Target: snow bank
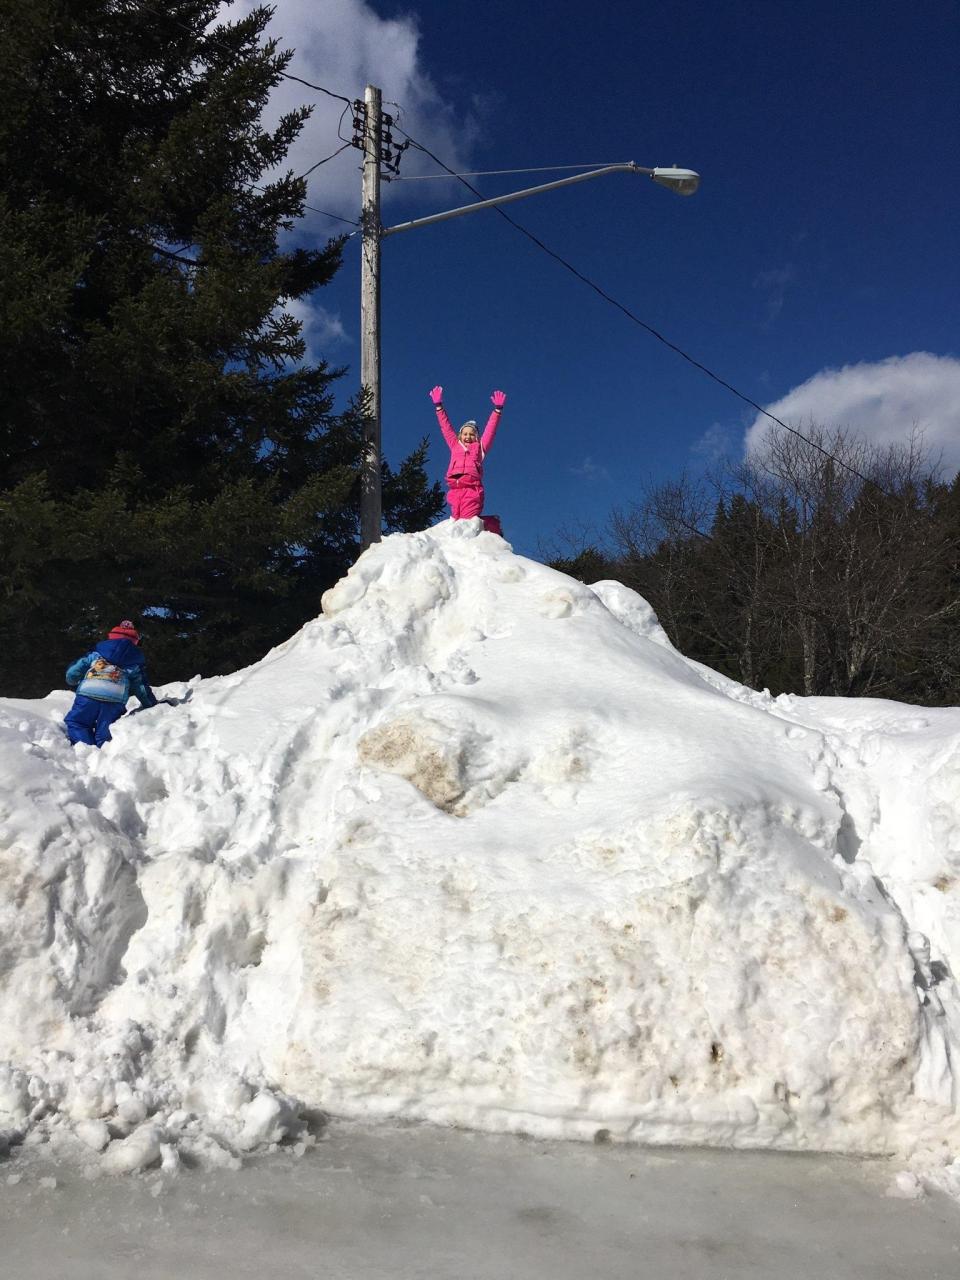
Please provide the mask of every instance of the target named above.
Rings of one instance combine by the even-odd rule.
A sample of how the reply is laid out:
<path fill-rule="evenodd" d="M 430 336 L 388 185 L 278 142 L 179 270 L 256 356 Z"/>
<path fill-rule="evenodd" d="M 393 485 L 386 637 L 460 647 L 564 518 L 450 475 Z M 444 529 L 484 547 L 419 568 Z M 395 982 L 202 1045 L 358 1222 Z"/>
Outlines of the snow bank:
<path fill-rule="evenodd" d="M 752 692 L 676 654 L 643 600 L 614 582 L 589 588 L 514 553 L 468 520 L 383 541 L 323 599 L 324 614 L 249 670 L 168 690 L 183 701 L 124 719 L 104 751 L 69 747 L 58 726 L 69 696 L 0 704 L 0 1135 L 9 1143 L 62 1139 L 113 1172 L 184 1160 L 231 1163 L 245 1150 L 300 1137 L 318 1113 L 399 1117 L 546 1136 L 903 1154 L 948 1182 L 960 1140 L 955 1064 L 960 1043 L 960 714 L 871 701 L 778 698 Z"/>

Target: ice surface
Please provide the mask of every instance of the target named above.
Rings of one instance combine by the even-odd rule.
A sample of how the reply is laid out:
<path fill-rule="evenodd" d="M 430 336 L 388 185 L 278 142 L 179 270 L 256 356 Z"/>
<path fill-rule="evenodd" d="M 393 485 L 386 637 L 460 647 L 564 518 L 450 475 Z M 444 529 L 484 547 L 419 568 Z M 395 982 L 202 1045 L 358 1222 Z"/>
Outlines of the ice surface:
<path fill-rule="evenodd" d="M 960 714 L 872 701 L 778 698 L 748 690 L 674 652 L 646 602 L 614 582 L 588 587 L 513 553 L 503 540 L 467 520 L 381 542 L 323 600 L 323 615 L 247 671 L 169 689 L 181 702 L 124 719 L 103 752 L 68 746 L 59 724 L 70 697 L 0 702 L 0 1138 L 62 1144 L 98 1171 L 175 1162 L 236 1165 L 238 1153 L 303 1138 L 324 1111 L 355 1118 L 394 1117 L 550 1137 L 896 1154 L 929 1183 L 960 1185 L 957 1078 L 960 867 Z"/>
<path fill-rule="evenodd" d="M 58 1167 L 57 1189 L 42 1188 L 46 1148 L 19 1158 L 24 1175 L 0 1197 L 3 1273 L 19 1280 L 131 1280 L 226 1280 L 346 1278 L 357 1280 L 582 1280 L 584 1276 L 613 1280 L 808 1280 L 815 1275 L 837 1280 L 956 1280 L 960 1255 L 955 1207 L 938 1195 L 923 1195 L 910 1175 L 892 1184 L 887 1163 L 820 1155 L 643 1148 L 527 1140 L 421 1126 L 361 1125 L 338 1121 L 302 1159 L 291 1150 L 252 1158 L 239 1174 L 197 1172 L 174 1179 L 159 1171 L 131 1178 L 86 1180 Z"/>

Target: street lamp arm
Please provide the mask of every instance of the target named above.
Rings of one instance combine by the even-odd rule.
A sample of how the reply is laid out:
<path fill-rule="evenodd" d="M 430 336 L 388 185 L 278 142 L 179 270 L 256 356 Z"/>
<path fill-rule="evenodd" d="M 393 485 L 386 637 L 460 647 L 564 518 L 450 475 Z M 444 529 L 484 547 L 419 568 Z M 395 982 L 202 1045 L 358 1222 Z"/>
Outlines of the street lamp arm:
<path fill-rule="evenodd" d="M 382 229 L 381 237 L 431 224 L 483 209 L 494 207 L 534 195 L 570 185 L 615 172 L 631 172 L 646 176 L 682 194 L 693 194 L 699 178 L 691 170 L 651 169 L 640 166 L 633 162 L 625 162 L 606 166 L 508 194 L 477 202 Z"/>

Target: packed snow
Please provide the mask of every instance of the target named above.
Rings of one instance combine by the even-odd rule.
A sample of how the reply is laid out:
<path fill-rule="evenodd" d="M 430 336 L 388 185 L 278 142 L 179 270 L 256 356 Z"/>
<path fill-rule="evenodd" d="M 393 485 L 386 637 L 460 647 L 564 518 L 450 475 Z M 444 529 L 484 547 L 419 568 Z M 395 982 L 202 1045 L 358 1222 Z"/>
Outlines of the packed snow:
<path fill-rule="evenodd" d="M 161 690 L 174 703 L 124 717 L 104 750 L 69 745 L 61 729 L 70 694 L 0 704 L 0 1151 L 49 1141 L 82 1158 L 93 1173 L 237 1164 L 244 1153 L 279 1143 L 309 1143 L 323 1113 L 362 1119 L 392 1117 L 545 1137 L 894 1154 L 922 1180 L 960 1193 L 960 999 L 960 710 L 931 710 L 872 700 L 773 698 L 747 689 L 676 653 L 642 598 L 612 581 L 589 587 L 523 557 L 473 519 L 383 540 L 323 598 L 323 614 L 248 670 Z"/>

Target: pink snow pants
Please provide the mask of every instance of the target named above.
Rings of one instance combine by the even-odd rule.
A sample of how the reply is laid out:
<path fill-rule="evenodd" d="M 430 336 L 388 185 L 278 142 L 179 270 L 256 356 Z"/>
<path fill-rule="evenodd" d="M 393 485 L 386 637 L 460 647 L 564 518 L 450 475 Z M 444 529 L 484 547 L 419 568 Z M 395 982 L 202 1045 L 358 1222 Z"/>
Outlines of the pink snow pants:
<path fill-rule="evenodd" d="M 483 509 L 485 493 L 482 486 L 466 486 L 458 488 L 452 488 L 448 490 L 447 497 L 453 519 L 466 519 L 480 516 Z"/>

